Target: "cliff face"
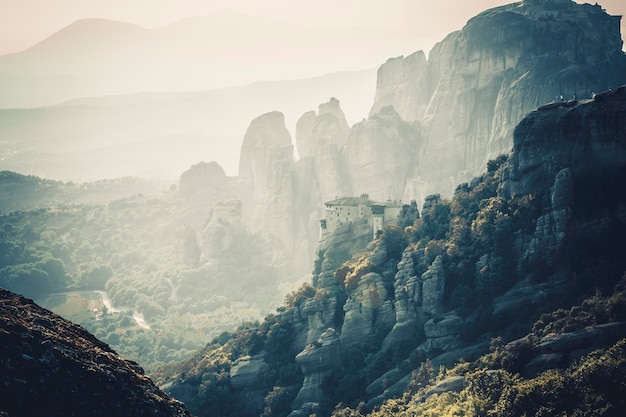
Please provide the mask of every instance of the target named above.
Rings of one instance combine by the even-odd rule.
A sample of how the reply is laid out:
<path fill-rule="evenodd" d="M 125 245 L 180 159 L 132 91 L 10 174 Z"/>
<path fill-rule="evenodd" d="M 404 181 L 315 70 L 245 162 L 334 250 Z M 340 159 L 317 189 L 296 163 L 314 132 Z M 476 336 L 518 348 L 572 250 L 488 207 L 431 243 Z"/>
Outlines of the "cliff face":
<path fill-rule="evenodd" d="M 379 112 L 384 106 L 393 106 L 403 120 L 410 122 L 417 121 L 421 122 L 436 83 L 436 77 L 430 72 L 434 70 L 428 64 L 424 51 L 418 51 L 405 58 L 399 57 L 390 59 L 378 69 L 376 91 L 373 108 L 369 111 L 371 116 Z"/>
<path fill-rule="evenodd" d="M 606 14 L 601 7 L 575 3 L 568 0 L 557 0 L 549 2 L 525 1 L 491 9 L 472 18 L 460 32 L 452 34 L 432 49 L 427 63 L 420 60 L 414 54 L 407 58 L 390 60 L 380 68 L 374 111 L 384 104 L 394 106 L 406 121 L 418 120 L 423 123 L 426 144 L 420 157 L 416 174 L 407 187 L 404 200 L 422 198 L 435 192 L 450 196 L 457 184 L 467 181 L 484 169 L 487 161 L 511 150 L 514 126 L 529 112 L 540 105 L 556 100 L 591 97 L 593 92 L 603 91 L 626 83 L 626 63 L 619 28 L 619 18 Z"/>
<path fill-rule="evenodd" d="M 241 182 L 244 220 L 252 232 L 262 231 L 267 232 L 280 240 L 286 253 L 290 253 L 293 249 L 293 185 L 292 168 L 294 160 L 291 137 L 285 126 L 283 113 L 278 112 L 272 112 L 263 115 L 252 121 L 246 132 L 242 146 L 239 167 L 239 178 Z"/>
<path fill-rule="evenodd" d="M 106 345 L 83 329 L 36 305 L 32 301 L 4 290 L 0 290 L 0 381 L 3 399 L 0 405 L 0 414 L 7 416 L 41 415 L 52 416 L 190 416 L 184 405 L 160 391 L 137 364 L 122 359 Z"/>
<path fill-rule="evenodd" d="M 456 188 L 452 202 L 433 196 L 426 199 L 419 220 L 403 231 L 388 229 L 364 250 L 367 240 L 359 222 L 345 225 L 319 243 L 311 284 L 292 296 L 292 302 L 270 319 L 291 330 L 290 337 L 281 346 L 289 346 L 289 355 L 272 370 L 279 375 L 296 364 L 302 376 L 284 383 L 279 377 L 263 401 L 265 407 L 289 406 L 277 415 L 303 416 L 315 412 L 329 413 L 338 402 L 366 402 L 368 408 L 402 395 L 422 362 L 428 358 L 435 369 L 461 359 L 472 361 L 489 350 L 489 339 L 496 333 L 509 340 L 522 336 L 543 313 L 562 308 L 554 316 L 583 314 L 580 308 L 569 308 L 598 291 L 610 296 L 626 269 L 622 251 L 626 241 L 626 199 L 620 191 L 626 178 L 626 88 L 622 87 L 588 100 L 552 104 L 538 109 L 520 122 L 515 131 L 513 155 L 489 162 L 486 173 Z M 614 309 L 610 314 L 563 328 L 562 335 L 519 340 L 509 346 L 525 346 L 523 356 L 516 356 L 516 371 L 531 376 L 546 369 L 565 366 L 592 349 L 609 346 L 626 336 L 625 313 Z M 237 398 L 257 397 L 249 405 L 259 413 L 261 405 L 256 385 L 235 387 Z M 269 340 L 254 352 L 271 358 L 275 350 L 269 342 L 275 332 L 261 329 L 259 334 Z M 464 389 L 463 377 L 439 386 L 439 392 Z M 228 342 L 212 349 L 230 349 Z M 292 392 L 278 401 L 278 393 Z M 350 254 L 360 250 L 360 255 L 350 260 Z M 172 386 L 187 384 L 181 379 Z"/>
<path fill-rule="evenodd" d="M 452 196 L 457 185 L 468 181 L 485 170 L 487 161 L 512 150 L 514 128 L 527 113 L 546 103 L 590 98 L 594 94 L 626 83 L 626 56 L 623 52 L 618 17 L 607 15 L 601 7 L 565 0 L 525 1 L 490 9 L 469 20 L 462 30 L 452 33 L 433 47 L 427 59 L 423 52 L 390 59 L 379 68 L 375 99 L 368 118 L 349 128 L 337 99 L 332 98 L 314 111 L 307 112 L 297 121 L 295 141 L 300 159 L 295 162 L 292 142 L 281 113 L 274 112 L 263 115 L 251 122 L 242 145 L 238 178 L 228 181 L 229 198 L 242 199 L 245 224 L 252 231 L 266 233 L 276 238 L 283 251 L 294 259 L 300 271 L 306 271 L 311 260 L 311 250 L 318 238 L 318 219 L 323 215 L 320 205 L 339 196 L 352 196 L 365 193 L 378 200 L 416 200 L 420 206 L 428 195 L 440 194 L 445 198 Z M 181 193 L 196 186 L 192 176 L 181 181 Z"/>
<path fill-rule="evenodd" d="M 352 195 L 369 194 L 372 198 L 384 201 L 388 199 L 401 200 L 406 180 L 413 171 L 416 159 L 421 149 L 422 143 L 419 130 L 412 125 L 404 121 L 392 107 L 388 106 L 382 108 L 380 112 L 372 116 L 367 120 L 354 125 L 343 151 L 346 159 L 350 179 Z"/>
<path fill-rule="evenodd" d="M 572 101 L 543 106 L 526 117 L 515 129 L 515 142 L 510 166 L 504 187 L 508 193 L 529 194 L 545 188 L 565 169 L 569 169 L 574 177 L 601 175 L 605 172 L 619 172 L 626 158 L 626 121 L 623 116 L 626 109 L 626 87 L 620 87 L 613 91 L 595 95 L 593 100 Z"/>

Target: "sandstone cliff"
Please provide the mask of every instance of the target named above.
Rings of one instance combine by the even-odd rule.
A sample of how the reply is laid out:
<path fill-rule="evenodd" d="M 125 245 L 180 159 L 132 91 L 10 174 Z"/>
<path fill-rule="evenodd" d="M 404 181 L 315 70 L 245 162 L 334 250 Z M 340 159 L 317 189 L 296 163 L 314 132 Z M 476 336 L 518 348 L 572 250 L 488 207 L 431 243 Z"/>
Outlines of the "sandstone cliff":
<path fill-rule="evenodd" d="M 0 290 L 0 379 L 2 387 L 2 400 L 0 404 L 0 414 L 4 416 L 129 416 L 190 416 L 183 404 L 174 400 L 157 388 L 136 363 L 123 360 L 107 346 L 83 329 L 36 305 L 32 301 L 4 290 Z"/>

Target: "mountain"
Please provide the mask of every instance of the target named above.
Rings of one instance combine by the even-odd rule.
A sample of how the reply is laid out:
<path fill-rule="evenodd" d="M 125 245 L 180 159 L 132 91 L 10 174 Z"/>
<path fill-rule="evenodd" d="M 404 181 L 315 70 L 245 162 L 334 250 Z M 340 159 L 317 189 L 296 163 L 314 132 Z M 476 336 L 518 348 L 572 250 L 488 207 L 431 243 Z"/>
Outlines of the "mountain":
<path fill-rule="evenodd" d="M 37 305 L 30 300 L 5 290 L 0 290 L 0 358 L 0 380 L 3 387 L 3 400 L 0 406 L 0 414 L 7 416 L 34 415 L 65 416 L 190 416 L 184 405 L 165 394 L 154 385 L 137 363 L 122 359 L 107 345 L 98 340 L 84 329 Z"/>
<path fill-rule="evenodd" d="M 578 4 L 569 0 L 519 2 L 490 9 L 470 19 L 462 30 L 449 35 L 431 50 L 427 60 L 424 53 L 418 52 L 407 57 L 391 59 L 379 69 L 376 98 L 370 114 L 387 105 L 392 105 L 404 120 L 421 123 L 425 143 L 415 169 L 407 181 L 403 199 L 423 200 L 426 195 L 436 192 L 449 197 L 458 184 L 468 181 L 483 170 L 487 161 L 511 150 L 514 126 L 532 109 L 549 102 L 592 97 L 596 93 L 626 84 L 626 56 L 622 50 L 620 31 L 620 16 L 610 16 L 598 5 Z"/>
<path fill-rule="evenodd" d="M 88 180 L 125 176 L 145 176 L 172 179 L 185 169 L 203 159 L 216 160 L 231 174 L 237 171 L 236 159 L 248 121 L 260 114 L 278 109 L 286 109 L 286 119 L 292 127 L 300 115 L 309 109 L 310 103 L 320 102 L 335 94 L 342 98 L 350 119 L 355 119 L 366 113 L 373 91 L 375 75 L 373 70 L 336 73 L 310 79 L 255 83 L 250 85 L 195 93 L 141 93 L 124 96 L 76 99 L 58 105 L 31 109 L 0 109 L 0 168 L 43 177 L 67 180 Z"/>
<path fill-rule="evenodd" d="M 445 197 L 451 196 L 457 185 L 469 181 L 485 169 L 487 161 L 511 151 L 513 129 L 528 112 L 546 103 L 588 98 L 601 91 L 626 83 L 626 61 L 619 30 L 620 16 L 609 16 L 600 6 L 583 5 L 567 0 L 527 1 L 494 8 L 472 18 L 462 30 L 449 35 L 434 47 L 428 59 L 421 50 L 408 56 L 390 59 L 378 69 L 376 95 L 368 119 L 355 123 L 348 132 L 344 127 L 340 108 L 332 113 L 327 108 L 339 107 L 339 101 L 334 99 L 321 105 L 317 113 L 309 111 L 303 114 L 296 125 L 296 142 L 300 159 L 288 157 L 291 168 L 271 158 L 259 159 L 259 176 L 281 172 L 277 183 L 290 185 L 261 190 L 255 201 L 265 200 L 264 206 L 280 201 L 298 201 L 298 211 L 281 215 L 281 233 L 274 223 L 263 224 L 259 219 L 243 215 L 248 226 L 273 235 L 282 241 L 286 250 L 305 254 L 313 248 L 318 237 L 315 222 L 324 216 L 323 204 L 338 197 L 367 194 L 372 200 L 406 202 L 414 200 L 421 206 L 429 194 L 438 193 Z M 244 201 L 244 214 L 255 212 L 257 202 Z M 485 36 L 493 31 L 498 36 Z"/>
<path fill-rule="evenodd" d="M 388 227 L 364 249 L 344 245 L 363 237 L 357 222 L 325 237 L 317 248 L 312 281 L 287 297 L 285 305 L 263 321 L 215 339 L 193 358 L 170 370 L 169 377 L 159 376 L 167 391 L 184 402 L 198 415 L 264 415 L 268 416 L 345 415 L 364 415 L 382 404 L 372 415 L 393 414 L 394 407 L 429 407 L 442 411 L 447 406 L 494 408 L 495 415 L 522 415 L 543 406 L 557 413 L 584 413 L 599 407 L 616 416 L 623 410 L 624 385 L 614 385 L 626 372 L 622 354 L 626 335 L 625 264 L 621 253 L 626 244 L 626 199 L 619 191 L 626 174 L 626 85 L 590 99 L 544 105 L 528 115 L 515 128 L 513 153 L 488 162 L 485 174 L 457 187 L 451 201 L 430 195 L 422 209 L 404 228 Z M 579 394 L 568 400 L 568 389 Z"/>
<path fill-rule="evenodd" d="M 354 71 L 373 67 L 390 53 L 400 53 L 411 48 L 413 40 L 408 37 L 404 42 L 390 42 L 398 36 L 378 28 L 352 28 L 337 30 L 307 29 L 278 20 L 229 11 L 221 11 L 204 16 L 191 18 L 156 29 L 146 29 L 127 23 L 101 19 L 89 19 L 79 20 L 24 51 L 0 57 L 0 86 L 4 87 L 0 103 L 0 108 L 31 107 L 53 104 L 73 98 L 154 91 L 200 91 L 246 84 L 261 80 L 276 80 L 311 77 L 340 70 Z"/>

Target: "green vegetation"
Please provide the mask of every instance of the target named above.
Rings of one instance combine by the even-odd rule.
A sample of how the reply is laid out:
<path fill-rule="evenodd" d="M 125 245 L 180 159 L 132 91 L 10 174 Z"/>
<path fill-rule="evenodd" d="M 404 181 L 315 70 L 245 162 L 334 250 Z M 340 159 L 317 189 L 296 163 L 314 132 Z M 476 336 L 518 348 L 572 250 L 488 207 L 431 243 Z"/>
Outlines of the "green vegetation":
<path fill-rule="evenodd" d="M 200 263 L 200 249 L 196 232 L 188 223 L 195 215 L 194 210 L 172 192 L 150 196 L 138 196 L 113 201 L 105 205 L 57 205 L 47 208 L 0 214 L 0 286 L 22 294 L 82 325 L 126 357 L 138 362 L 150 372 L 159 366 L 188 357 L 212 338 L 250 318 L 260 318 L 282 301 L 277 286 L 287 275 L 284 265 L 268 265 L 267 259 L 277 259 L 265 238 L 244 234 L 236 237 L 230 248 L 217 259 L 207 264 Z M 56 190 L 63 187 L 105 190 L 105 184 L 66 185 L 5 172 L 1 174 L 23 188 L 20 195 L 24 200 L 21 204 L 28 205 L 28 189 L 46 187 Z M 113 309 L 106 308 L 96 291 L 105 291 L 110 298 Z M 133 317 L 144 317 L 151 329 L 144 329 Z M 248 286 L 254 291 L 241 291 Z M 69 293 L 57 296 L 51 294 Z"/>
<path fill-rule="evenodd" d="M 261 323 L 243 323 L 233 333 L 225 332 L 213 340 L 201 351 L 191 358 L 178 365 L 172 365 L 154 373 L 153 378 L 157 383 L 164 382 L 165 377 L 174 377 L 182 380 L 195 391 L 193 400 L 187 402 L 187 406 L 195 410 L 193 414 L 199 417 L 210 416 L 228 416 L 241 415 L 243 411 L 237 401 L 229 380 L 229 371 L 237 359 L 258 354 L 262 351 L 266 352 L 265 360 L 273 370 L 267 377 L 269 386 L 274 386 L 265 399 L 265 415 L 285 417 L 289 412 L 291 404 L 302 384 L 303 377 L 299 367 L 295 363 L 295 353 L 290 346 L 295 334 L 293 327 L 276 316 L 270 315 Z"/>
<path fill-rule="evenodd" d="M 386 227 L 372 243 L 367 253 L 353 259 L 346 253 L 318 253 L 313 272 L 322 276 L 322 262 L 334 262 L 337 268 L 327 288 L 321 288 L 319 276 L 286 297 L 277 319 L 284 331 L 283 350 L 267 343 L 269 326 L 260 323 L 216 339 L 193 359 L 160 375 L 161 382 L 176 380 L 195 391 L 189 404 L 192 411 L 202 416 L 212 410 L 217 416 L 253 415 L 256 411 L 219 407 L 242 394 L 229 385 L 227 368 L 243 355 L 262 354 L 272 362 L 270 374 L 276 381 L 268 386 L 262 412 L 264 416 L 285 416 L 300 384 L 299 366 L 295 361 L 294 340 L 296 328 L 301 339 L 308 325 L 305 310 L 336 305 L 333 326 L 339 331 L 344 321 L 344 304 L 354 293 L 363 277 L 369 273 L 380 274 L 388 299 L 378 301 L 398 306 L 396 298 L 398 265 L 410 266 L 411 277 L 421 277 L 439 258 L 444 278 L 443 307 L 446 313 L 456 313 L 464 323 L 458 335 L 464 345 L 478 344 L 492 338 L 490 352 L 471 363 L 462 361 L 448 369 L 433 367 L 431 360 L 445 362 L 438 347 L 429 348 L 422 322 L 411 339 L 382 348 L 391 324 L 373 321 L 370 335 L 358 345 L 342 351 L 339 365 L 323 380 L 323 401 L 310 410 L 316 415 L 355 416 L 451 416 L 605 415 L 612 416 L 623 409 L 624 387 L 626 341 L 601 349 L 555 370 L 528 376 L 526 368 L 542 338 L 609 322 L 626 320 L 626 304 L 622 285 L 613 293 L 613 288 L 626 269 L 621 252 L 626 245 L 626 235 L 619 211 L 622 203 L 611 200 L 608 211 L 577 196 L 572 202 L 573 219 L 560 246 L 544 245 L 530 256 L 527 248 L 536 248 L 537 227 L 541 217 L 552 211 L 550 189 L 539 195 L 514 195 L 506 198 L 500 191 L 508 164 L 505 156 L 489 162 L 487 174 L 457 188 L 453 200 L 429 200 L 433 203 L 420 217 L 408 209 L 400 215 L 403 227 Z M 543 302 L 519 306 L 514 317 L 493 315 L 494 301 L 513 288 L 530 288 L 541 285 L 558 286 L 560 292 Z M 364 402 L 373 397 L 365 389 L 374 382 L 384 389 L 405 375 L 413 375 L 402 397 L 384 402 L 378 409 L 367 409 Z M 573 192 L 584 191 L 589 184 L 574 179 Z M 598 227 L 597 218 L 608 218 L 612 227 Z M 231 355 L 219 363 L 209 359 L 226 352 Z M 599 181 L 593 185 L 601 190 L 614 183 Z M 189 371 L 198 380 L 200 385 L 189 382 Z M 611 191 L 596 190 L 601 196 Z M 513 343 L 506 342 L 527 335 Z"/>
<path fill-rule="evenodd" d="M 533 378 L 524 378 L 520 374 L 534 347 L 542 335 L 578 330 L 589 324 L 598 324 L 626 319 L 626 295 L 621 287 L 609 297 L 595 295 L 567 311 L 560 309 L 542 316 L 533 327 L 533 332 L 517 342 L 505 345 L 500 338 L 492 340 L 490 352 L 472 363 L 462 362 L 449 369 L 442 368 L 435 372 L 429 362 L 422 363 L 418 371 L 414 371 L 408 388 L 401 398 L 389 400 L 374 410 L 366 411 L 363 406 L 352 408 L 339 407 L 331 414 L 335 417 L 442 416 L 485 416 L 502 417 L 545 416 L 622 416 L 626 402 L 626 339 L 620 340 L 609 348 L 596 350 L 580 358 L 564 369 L 554 369 L 546 371 Z M 458 377 L 463 377 L 463 383 L 458 390 L 437 390 L 438 384 L 444 384 Z"/>

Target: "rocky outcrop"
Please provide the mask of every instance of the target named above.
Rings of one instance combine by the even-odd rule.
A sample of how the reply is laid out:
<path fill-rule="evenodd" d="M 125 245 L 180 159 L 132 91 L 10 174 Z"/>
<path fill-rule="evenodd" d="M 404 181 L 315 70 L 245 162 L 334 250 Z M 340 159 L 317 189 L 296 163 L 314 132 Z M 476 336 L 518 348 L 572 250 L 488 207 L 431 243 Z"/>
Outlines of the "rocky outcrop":
<path fill-rule="evenodd" d="M 226 173 L 217 162 L 213 161 L 209 163 L 201 162 L 193 166 L 181 174 L 178 189 L 181 194 L 187 196 L 202 191 L 214 189 L 219 189 L 224 186 L 227 179 Z"/>
<path fill-rule="evenodd" d="M 430 52 L 428 64 L 435 88 L 423 117 L 425 144 L 416 173 L 410 181 L 403 200 L 415 199 L 421 201 L 424 195 L 440 192 L 446 197 L 451 196 L 456 185 L 467 181 L 485 168 L 486 161 L 511 150 L 514 128 L 525 115 L 537 107 L 548 102 L 591 97 L 593 93 L 626 83 L 626 57 L 623 52 L 619 26 L 620 17 L 608 16 L 599 5 L 579 4 L 569 0 L 559 0 L 548 2 L 520 2 L 491 9 L 472 18 L 462 30 L 447 37 Z M 400 80 L 396 88 L 402 89 L 406 82 Z M 394 106 L 403 107 L 398 101 Z"/>
<path fill-rule="evenodd" d="M 157 388 L 136 363 L 124 360 L 106 345 L 82 328 L 36 305 L 32 301 L 4 290 L 0 290 L 0 379 L 3 400 L 0 404 L 0 414 L 8 416 L 42 415 L 51 416 L 190 416 L 183 404 L 173 399 Z"/>
<path fill-rule="evenodd" d="M 336 150 L 339 150 L 344 144 L 350 129 L 348 125 L 344 114 L 340 106 L 340 101 L 333 97 L 328 102 L 320 104 L 317 115 L 314 111 L 304 113 L 297 123 L 296 128 L 296 142 L 299 156 L 303 158 L 317 155 L 324 147 L 328 143 L 336 144 Z"/>
<path fill-rule="evenodd" d="M 409 248 L 403 253 L 403 257 L 398 266 L 398 271 L 396 275 L 394 284 L 395 312 L 396 319 L 393 327 L 383 341 L 383 348 L 390 347 L 404 340 L 414 340 L 424 329 L 427 338 L 442 338 L 449 342 L 456 335 L 454 326 L 450 327 L 450 332 L 443 331 L 443 324 L 438 329 L 433 319 L 440 321 L 444 312 L 443 300 L 445 281 L 441 255 L 437 256 L 427 271 L 420 276 L 415 276 L 413 254 Z M 451 323 L 456 323 L 456 318 L 450 318 Z M 436 345 L 445 344 L 441 341 L 434 344 Z"/>
<path fill-rule="evenodd" d="M 238 198 L 239 193 L 238 182 L 235 178 L 227 176 L 223 168 L 216 162 L 213 161 L 208 163 L 201 162 L 192 166 L 187 170 L 181 174 L 178 185 L 178 193 L 186 202 L 189 208 L 185 221 L 197 231 L 199 231 L 207 220 L 208 209 L 212 206 L 215 201 Z"/>
<path fill-rule="evenodd" d="M 286 253 L 291 253 L 293 246 L 293 203 L 294 187 L 292 174 L 293 160 L 293 146 L 291 142 L 291 137 L 285 126 L 283 113 L 277 112 L 271 112 L 254 119 L 247 130 L 242 144 L 239 167 L 239 179 L 243 184 L 242 188 L 243 212 L 244 220 L 251 231 L 263 231 L 279 239 Z"/>
<path fill-rule="evenodd" d="M 510 342 L 505 346 L 512 351 L 519 351 L 524 348 L 528 351 L 526 360 L 523 364 L 523 377 L 532 378 L 549 369 L 564 368 L 570 365 L 575 361 L 595 350 L 609 347 L 626 336 L 626 322 L 610 322 L 586 327 L 573 331 L 547 335 L 532 344 L 528 336 Z"/>
<path fill-rule="evenodd" d="M 376 91 L 373 107 L 370 111 L 370 116 L 379 113 L 383 107 L 391 106 L 395 109 L 402 119 L 409 122 L 422 121 L 425 112 L 436 84 L 432 81 L 431 71 L 423 51 L 418 51 L 406 57 L 391 58 L 378 69 Z"/>
<path fill-rule="evenodd" d="M 384 201 L 388 199 L 400 200 L 404 191 L 406 180 L 412 173 L 422 145 L 421 137 L 418 128 L 404 121 L 392 107 L 387 106 L 368 119 L 354 125 L 347 140 L 345 151 L 347 167 L 351 177 L 352 195 L 369 194 L 370 198 Z"/>
<path fill-rule="evenodd" d="M 560 207 L 566 205 L 567 179 L 570 175 L 575 178 L 581 175 L 601 174 L 605 171 L 618 170 L 623 164 L 626 153 L 626 121 L 623 117 L 626 107 L 626 87 L 620 87 L 615 90 L 596 95 L 594 99 L 544 106 L 528 115 L 518 126 L 515 131 L 515 142 L 513 153 L 503 189 L 505 195 L 536 193 L 553 185 L 553 191 L 551 196 Z M 557 180 L 557 173 L 568 167 L 571 173 L 564 171 Z M 562 192 L 559 184 L 566 187 Z"/>
<path fill-rule="evenodd" d="M 209 219 L 201 231 L 201 261 L 205 263 L 218 256 L 230 248 L 237 239 L 246 232 L 243 228 L 241 216 L 242 206 L 240 200 L 230 200 L 226 201 L 214 202 Z"/>
<path fill-rule="evenodd" d="M 251 357 L 247 356 L 240 358 L 231 366 L 230 373 L 230 381 L 231 385 L 235 391 L 236 398 L 243 411 L 252 413 L 262 409 L 264 399 L 267 393 L 272 387 L 271 369 L 264 359 L 264 355 L 256 355 Z"/>
<path fill-rule="evenodd" d="M 296 357 L 296 362 L 301 366 L 304 377 L 303 384 L 292 406 L 294 410 L 299 409 L 309 403 L 320 403 L 323 398 L 322 384 L 325 377 L 329 375 L 339 364 L 341 359 L 341 347 L 337 333 L 334 329 L 330 328 L 323 333 L 315 343 L 309 345 L 301 352 Z"/>
<path fill-rule="evenodd" d="M 368 339 L 374 335 L 374 329 L 379 328 L 381 332 L 389 331 L 384 326 L 391 320 L 386 320 L 384 316 L 387 311 L 384 307 L 387 299 L 387 291 L 379 274 L 375 273 L 368 273 L 360 278 L 356 288 L 349 295 L 343 307 L 345 314 L 340 339 L 342 348 L 346 351 L 352 347 L 369 343 Z"/>
<path fill-rule="evenodd" d="M 342 151 L 350 130 L 343 112 L 340 107 L 340 102 L 332 97 L 329 102 L 320 104 L 318 113 L 310 112 L 305 113 L 298 121 L 296 128 L 296 141 L 300 158 L 304 161 L 311 159 L 313 167 L 314 175 L 319 193 L 318 200 L 321 204 L 342 195 L 350 195 L 349 182 L 349 175 L 346 170 Z"/>

